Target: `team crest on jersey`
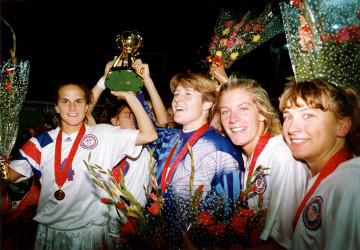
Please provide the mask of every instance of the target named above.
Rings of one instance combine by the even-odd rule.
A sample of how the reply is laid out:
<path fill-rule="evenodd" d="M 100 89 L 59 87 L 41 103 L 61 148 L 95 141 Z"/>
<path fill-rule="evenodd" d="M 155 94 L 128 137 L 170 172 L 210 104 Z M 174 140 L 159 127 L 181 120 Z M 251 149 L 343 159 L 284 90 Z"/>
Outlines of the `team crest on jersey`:
<path fill-rule="evenodd" d="M 98 143 L 98 140 L 96 136 L 91 134 L 86 134 L 88 135 L 84 135 L 80 142 L 81 147 L 85 149 L 92 149 L 96 147 Z"/>
<path fill-rule="evenodd" d="M 320 196 L 316 196 L 307 204 L 303 212 L 303 220 L 306 227 L 311 230 L 315 230 L 320 227 L 321 223 L 322 202 L 322 197 Z"/>
<path fill-rule="evenodd" d="M 267 185 L 264 172 L 262 171 L 260 171 L 255 177 L 255 182 L 254 184 L 256 188 L 257 188 L 256 193 L 261 194 L 259 193 L 264 193 L 266 189 Z"/>

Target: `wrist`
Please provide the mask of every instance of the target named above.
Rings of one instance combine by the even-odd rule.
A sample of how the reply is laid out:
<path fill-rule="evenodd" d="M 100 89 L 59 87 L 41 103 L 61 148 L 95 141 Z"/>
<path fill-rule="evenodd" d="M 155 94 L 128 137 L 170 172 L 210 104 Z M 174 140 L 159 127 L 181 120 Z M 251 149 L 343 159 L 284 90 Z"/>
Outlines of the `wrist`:
<path fill-rule="evenodd" d="M 105 90 L 106 89 L 105 82 L 105 77 L 101 77 L 97 83 L 96 85 L 102 89 Z"/>

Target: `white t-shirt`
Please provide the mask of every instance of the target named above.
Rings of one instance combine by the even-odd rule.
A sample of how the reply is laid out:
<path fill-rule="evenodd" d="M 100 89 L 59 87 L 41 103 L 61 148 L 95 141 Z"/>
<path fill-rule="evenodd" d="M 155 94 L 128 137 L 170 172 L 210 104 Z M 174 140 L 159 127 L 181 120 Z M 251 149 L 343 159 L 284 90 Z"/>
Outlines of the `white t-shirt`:
<path fill-rule="evenodd" d="M 279 244 L 288 249 L 290 248 L 293 235 L 292 225 L 297 209 L 301 202 L 306 190 L 307 181 L 310 177 L 310 173 L 307 165 L 293 158 L 291 151 L 283 139 L 282 134 L 270 139 L 256 161 L 255 168 L 260 165 L 265 168 L 271 168 L 267 170 L 264 170 L 265 178 L 259 178 L 256 184 L 258 191 L 263 193 L 263 208 L 268 208 L 268 213 L 266 219 L 265 226 L 260 238 L 265 241 L 270 236 Z M 258 202 L 258 196 L 248 202 L 251 209 L 256 209 Z M 250 164 L 245 164 L 246 171 L 244 176 L 245 180 L 241 183 L 246 183 Z M 250 163 L 251 159 L 247 160 L 245 155 L 243 155 L 244 161 Z"/>
<path fill-rule="evenodd" d="M 62 230 L 76 229 L 90 224 L 97 225 L 105 225 L 109 217 L 108 212 L 109 206 L 100 202 L 100 199 L 108 197 L 107 193 L 91 181 L 93 177 L 86 167 L 84 161 L 88 162 L 93 165 L 98 165 L 105 169 L 111 170 L 126 154 L 132 157 L 137 157 L 143 146 L 135 146 L 138 130 L 122 129 L 121 128 L 105 124 L 101 124 L 93 126 L 86 126 L 86 131 L 81 140 L 70 169 L 68 177 L 62 188 L 65 193 L 65 198 L 59 201 L 54 198 L 54 194 L 59 188 L 55 181 L 54 166 L 54 160 L 56 139 L 59 132 L 59 128 L 44 133 L 32 138 L 21 148 L 19 157 L 10 163 L 10 167 L 27 178 L 33 174 L 33 172 L 39 176 L 42 185 L 39 202 L 34 220 L 51 228 Z M 78 132 L 69 135 L 63 134 L 62 138 L 61 163 L 67 157 Z M 108 175 L 99 175 L 106 183 L 109 179 Z M 90 151 L 91 155 L 90 161 L 88 161 Z"/>
<path fill-rule="evenodd" d="M 356 249 L 360 249 L 360 157 L 341 163 L 333 173 L 324 179 L 322 181 L 311 196 L 300 215 L 294 234 L 292 249 Z M 309 190 L 319 176 L 319 174 L 309 180 L 307 189 Z"/>

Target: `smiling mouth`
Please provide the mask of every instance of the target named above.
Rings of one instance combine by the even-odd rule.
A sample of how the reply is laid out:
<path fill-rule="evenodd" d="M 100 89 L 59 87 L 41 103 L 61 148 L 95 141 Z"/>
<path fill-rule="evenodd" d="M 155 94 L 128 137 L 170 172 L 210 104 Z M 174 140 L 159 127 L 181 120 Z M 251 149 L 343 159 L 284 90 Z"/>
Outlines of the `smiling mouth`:
<path fill-rule="evenodd" d="M 246 127 L 239 127 L 235 128 L 232 128 L 231 131 L 234 132 L 238 132 L 242 131 L 246 129 Z"/>
<path fill-rule="evenodd" d="M 176 107 L 175 111 L 183 111 L 186 110 L 182 107 Z"/>
<path fill-rule="evenodd" d="M 79 115 L 77 114 L 68 114 L 68 116 L 73 117 L 75 117 Z"/>
<path fill-rule="evenodd" d="M 294 144 L 300 144 L 310 141 L 306 139 L 291 139 L 291 142 Z"/>

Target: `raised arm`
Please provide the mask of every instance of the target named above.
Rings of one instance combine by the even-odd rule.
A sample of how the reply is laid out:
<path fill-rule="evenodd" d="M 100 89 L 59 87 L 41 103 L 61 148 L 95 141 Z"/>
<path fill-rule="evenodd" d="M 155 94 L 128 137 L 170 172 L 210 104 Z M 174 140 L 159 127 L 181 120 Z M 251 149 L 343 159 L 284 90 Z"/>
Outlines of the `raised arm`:
<path fill-rule="evenodd" d="M 167 113 L 165 107 L 159 94 L 157 91 L 155 86 L 150 76 L 149 64 L 142 63 L 141 59 L 138 59 L 134 61 L 133 67 L 137 72 L 143 79 L 145 88 L 149 94 L 153 107 L 156 117 L 157 124 L 161 127 L 165 127 L 166 126 L 168 121 L 167 117 Z"/>
<path fill-rule="evenodd" d="M 153 142 L 154 141 L 158 138 L 158 135 L 153 125 L 151 120 L 144 109 L 140 102 L 137 98 L 133 92 L 129 91 L 130 92 L 116 91 L 111 91 L 110 93 L 117 97 L 119 99 L 127 100 L 126 101 L 133 112 L 135 116 L 138 125 L 139 131 L 139 133 L 136 139 L 136 145 L 141 145 Z"/>
<path fill-rule="evenodd" d="M 90 104 L 89 105 L 88 111 L 86 115 L 88 125 L 94 125 L 97 123 L 96 122 L 92 114 L 93 111 L 101 95 L 106 88 L 105 84 L 105 80 L 114 62 L 115 61 L 109 61 L 106 65 L 104 72 L 104 74 L 99 80 L 96 85 L 91 89 L 93 98 Z"/>

